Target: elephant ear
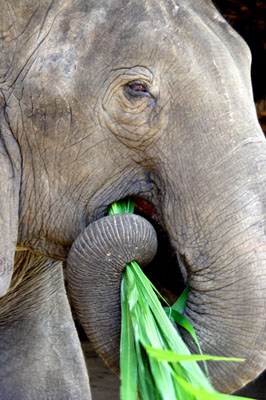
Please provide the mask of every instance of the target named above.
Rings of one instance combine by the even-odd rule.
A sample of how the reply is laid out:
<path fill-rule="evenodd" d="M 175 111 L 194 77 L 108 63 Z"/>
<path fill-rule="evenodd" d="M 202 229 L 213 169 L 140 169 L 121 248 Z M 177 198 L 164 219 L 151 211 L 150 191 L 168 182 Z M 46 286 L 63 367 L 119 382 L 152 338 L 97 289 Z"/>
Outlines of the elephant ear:
<path fill-rule="evenodd" d="M 19 199 L 19 195 L 21 178 L 21 161 L 20 150 L 17 142 L 13 136 L 7 122 L 3 108 L 0 108 L 0 296 L 3 296 L 7 291 L 10 285 L 13 271 L 14 257 L 16 248 L 18 229 Z"/>

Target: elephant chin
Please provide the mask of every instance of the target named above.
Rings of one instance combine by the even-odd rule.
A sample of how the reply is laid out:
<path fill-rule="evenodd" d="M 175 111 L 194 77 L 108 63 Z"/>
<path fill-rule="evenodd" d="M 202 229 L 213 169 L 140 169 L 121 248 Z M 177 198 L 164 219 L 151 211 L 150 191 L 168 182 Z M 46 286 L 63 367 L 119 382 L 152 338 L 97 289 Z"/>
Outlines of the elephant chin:
<path fill-rule="evenodd" d="M 220 391 L 229 393 L 238 389 L 257 376 L 265 367 L 265 356 L 256 343 L 254 337 L 248 337 L 245 331 L 245 319 L 236 317 L 236 311 L 232 308 L 227 316 L 223 303 L 227 301 L 228 295 L 226 287 L 218 291 L 208 290 L 198 282 L 190 274 L 186 283 L 187 272 L 190 268 L 180 256 L 176 255 L 168 237 L 158 222 L 158 216 L 153 206 L 145 201 L 136 201 L 136 212 L 143 215 L 130 214 L 118 215 L 103 218 L 90 224 L 77 238 L 74 242 L 69 253 L 67 263 L 67 275 L 70 295 L 79 319 L 94 348 L 110 369 L 119 374 L 119 350 L 121 317 L 120 310 L 120 286 L 122 274 L 126 264 L 133 260 L 137 261 L 141 266 L 145 266 L 145 272 L 162 294 L 172 304 L 187 284 L 190 288 L 186 312 L 186 316 L 191 320 L 197 332 L 202 349 L 205 354 L 238 357 L 242 357 L 248 359 L 243 364 L 235 363 L 210 363 L 209 370 L 213 384 Z M 196 352 L 197 348 L 189 335 L 182 331 L 182 335 L 192 352 Z M 248 339 L 243 341 L 241 337 L 242 333 Z M 256 329 L 261 331 L 261 327 L 257 325 Z M 257 338 L 261 334 L 255 333 Z M 214 311 L 210 311 L 211 306 Z"/>

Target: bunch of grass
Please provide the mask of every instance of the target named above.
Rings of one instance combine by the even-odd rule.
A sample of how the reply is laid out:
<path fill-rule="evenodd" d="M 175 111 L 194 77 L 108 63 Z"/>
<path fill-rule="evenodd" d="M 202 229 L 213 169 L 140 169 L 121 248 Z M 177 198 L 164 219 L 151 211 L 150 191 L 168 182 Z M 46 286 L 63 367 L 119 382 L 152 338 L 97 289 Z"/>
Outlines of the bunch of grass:
<path fill-rule="evenodd" d="M 133 261 L 127 265 L 123 274 L 121 286 L 121 331 L 120 354 L 120 377 L 121 381 L 120 392 L 120 400 L 233 400 L 235 396 L 218 393 L 212 386 L 206 375 L 199 366 L 197 361 L 221 361 L 238 362 L 244 360 L 203 355 L 198 342 L 194 328 L 182 313 L 185 307 L 188 290 L 187 288 L 172 307 L 163 307 L 159 299 L 162 298 L 156 289 L 142 271 L 137 262 Z M 196 342 L 200 354 L 192 355 L 174 326 L 172 322 L 176 322 L 188 331 Z M 110 207 L 109 214 L 124 213 L 134 213 L 134 202 L 130 201 L 115 203 Z M 238 399 L 247 400 L 239 396 Z"/>

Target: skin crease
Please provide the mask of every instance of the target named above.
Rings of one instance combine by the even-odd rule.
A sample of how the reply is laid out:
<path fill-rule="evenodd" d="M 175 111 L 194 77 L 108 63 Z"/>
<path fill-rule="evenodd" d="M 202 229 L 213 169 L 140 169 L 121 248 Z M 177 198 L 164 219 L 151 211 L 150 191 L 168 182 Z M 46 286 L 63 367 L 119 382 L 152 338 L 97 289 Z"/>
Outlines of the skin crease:
<path fill-rule="evenodd" d="M 1 132 L 0 151 L 1 168 L 0 175 L 0 289 L 3 296 L 0 318 L 0 344 L 1 360 L 5 360 L 0 373 L 1 399 L 90 399 L 89 382 L 64 287 L 59 261 L 66 260 L 71 244 L 88 224 L 104 216 L 109 204 L 129 195 L 136 195 L 151 201 L 157 210 L 160 225 L 166 230 L 187 278 L 190 289 L 186 314 L 196 328 L 203 352 L 219 355 L 245 357 L 246 363 L 209 365 L 213 384 L 222 391 L 230 393 L 256 377 L 266 367 L 266 327 L 265 308 L 266 294 L 265 185 L 266 143 L 257 121 L 250 80 L 250 53 L 245 43 L 220 16 L 210 1 L 145 1 L 46 1 L 37 2 L 28 0 L 22 2 L 1 0 L 2 57 L 0 77 Z M 15 271 L 9 291 L 14 253 L 17 244 Z M 24 353 L 32 360 L 21 374 Z M 48 349 L 41 357 L 36 348 L 41 339 L 43 349 Z M 24 304 L 34 304 L 30 313 Z M 137 82 L 138 90 L 133 90 L 132 82 Z M 14 295 L 20 284 L 20 297 Z M 62 323 L 58 325 L 58 316 L 63 316 Z M 16 385 L 10 385 L 15 375 Z M 146 89 L 139 93 L 140 84 Z"/>

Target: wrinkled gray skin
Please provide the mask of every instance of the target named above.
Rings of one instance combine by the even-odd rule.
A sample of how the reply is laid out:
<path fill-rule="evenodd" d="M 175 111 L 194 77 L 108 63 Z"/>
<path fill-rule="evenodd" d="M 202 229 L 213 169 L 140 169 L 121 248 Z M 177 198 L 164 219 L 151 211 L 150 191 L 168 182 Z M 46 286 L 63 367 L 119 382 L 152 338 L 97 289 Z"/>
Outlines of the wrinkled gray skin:
<path fill-rule="evenodd" d="M 108 204 L 130 195 L 136 195 L 151 201 L 156 207 L 160 224 L 168 234 L 190 288 L 186 314 L 195 326 L 204 353 L 246 358 L 243 364 L 211 364 L 210 370 L 214 386 L 225 392 L 233 391 L 258 375 L 266 367 L 266 247 L 265 224 L 266 182 L 266 142 L 257 122 L 250 80 L 250 53 L 245 43 L 222 18 L 209 0 L 150 1 L 42 0 L 6 1 L 0 0 L 1 53 L 0 88 L 1 122 L 0 145 L 0 292 L 2 297 L 0 310 L 0 399 L 90 399 L 89 380 L 64 287 L 61 262 L 67 258 L 71 244 L 88 225 L 106 214 Z M 112 315 L 102 310 L 103 323 L 107 326 Z M 81 310 L 89 307 L 86 296 L 78 305 Z M 105 294 L 106 301 L 113 302 L 101 289 L 98 293 L 99 302 Z M 96 278 L 106 280 L 94 267 Z M 83 288 L 82 275 L 76 286 Z"/>

